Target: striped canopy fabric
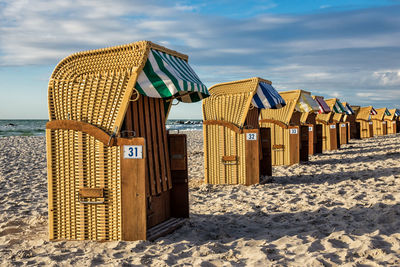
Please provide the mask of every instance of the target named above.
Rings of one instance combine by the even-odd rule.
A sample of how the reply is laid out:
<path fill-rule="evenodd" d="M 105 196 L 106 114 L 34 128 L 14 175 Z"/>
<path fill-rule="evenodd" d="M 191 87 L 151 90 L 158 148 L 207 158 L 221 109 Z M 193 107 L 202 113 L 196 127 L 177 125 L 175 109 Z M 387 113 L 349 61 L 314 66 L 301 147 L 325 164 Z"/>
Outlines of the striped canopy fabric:
<path fill-rule="evenodd" d="M 396 109 L 395 114 L 395 116 L 399 117 L 400 115 L 400 110 L 398 109 Z"/>
<path fill-rule="evenodd" d="M 377 111 L 372 107 L 371 108 L 370 115 L 377 115 Z"/>
<path fill-rule="evenodd" d="M 318 112 L 319 110 L 319 104 L 308 94 L 302 92 L 300 95 L 298 102 L 296 104 L 296 109 L 297 111 L 306 113 L 311 112 Z"/>
<path fill-rule="evenodd" d="M 355 113 L 349 104 L 347 102 L 346 104 L 342 103 L 343 107 L 344 106 L 346 114 L 348 115 L 352 115 L 355 114 Z"/>
<path fill-rule="evenodd" d="M 255 107 L 263 109 L 269 108 L 272 109 L 277 109 L 282 107 L 286 105 L 285 101 L 284 100 L 274 88 L 273 86 L 267 83 L 263 82 L 259 82 L 256 94 L 253 96 L 252 103 Z"/>
<path fill-rule="evenodd" d="M 316 98 L 314 98 L 319 105 L 319 112 L 320 114 L 327 113 L 331 112 L 331 110 L 327 104 L 322 97 L 316 96 L 314 97 Z"/>
<path fill-rule="evenodd" d="M 385 111 L 385 115 L 387 116 L 391 116 L 392 115 L 387 108 Z"/>
<path fill-rule="evenodd" d="M 342 105 L 340 101 L 336 100 L 336 101 L 333 107 L 333 111 L 336 113 L 346 113 L 345 107 Z"/>
<path fill-rule="evenodd" d="M 150 97 L 157 98 L 176 98 L 183 102 L 196 102 L 210 95 L 206 87 L 200 80 L 196 74 L 186 61 L 180 58 L 152 49 L 151 49 L 144 67 L 137 80 L 135 87 L 140 94 Z"/>

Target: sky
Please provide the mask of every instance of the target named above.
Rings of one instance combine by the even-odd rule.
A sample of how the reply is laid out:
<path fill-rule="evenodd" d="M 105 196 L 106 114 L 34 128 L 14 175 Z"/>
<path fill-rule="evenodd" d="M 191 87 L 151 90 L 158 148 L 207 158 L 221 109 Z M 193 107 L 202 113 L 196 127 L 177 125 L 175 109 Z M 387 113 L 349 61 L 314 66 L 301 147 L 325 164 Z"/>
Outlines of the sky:
<path fill-rule="evenodd" d="M 49 78 L 56 64 L 65 57 L 75 52 L 129 43 L 141 40 L 149 40 L 185 54 L 189 55 L 189 63 L 206 86 L 210 87 L 214 84 L 258 76 L 270 80 L 277 91 L 302 89 L 327 98 L 337 97 L 354 105 L 372 105 L 376 107 L 400 108 L 400 0 L 313 0 L 215 1 L 102 0 L 0 0 L 0 119 L 47 119 L 47 87 Z M 191 104 L 180 103 L 171 111 L 170 118 L 179 119 L 201 119 L 201 103 Z"/>

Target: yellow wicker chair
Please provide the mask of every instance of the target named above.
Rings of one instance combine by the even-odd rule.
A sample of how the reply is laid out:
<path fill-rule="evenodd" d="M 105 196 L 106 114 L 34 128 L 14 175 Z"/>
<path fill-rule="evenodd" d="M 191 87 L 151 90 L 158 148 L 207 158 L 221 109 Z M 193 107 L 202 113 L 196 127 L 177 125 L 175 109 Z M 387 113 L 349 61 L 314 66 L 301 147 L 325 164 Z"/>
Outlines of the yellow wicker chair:
<path fill-rule="evenodd" d="M 210 88 L 211 96 L 203 101 L 203 120 L 205 171 L 205 183 L 214 184 L 240 184 L 249 185 L 259 183 L 260 175 L 272 175 L 270 137 L 270 129 L 266 128 L 260 128 L 258 123 L 260 110 L 260 105 L 256 106 L 254 100 L 259 94 L 260 86 L 264 84 L 270 86 L 277 104 L 284 102 L 276 91 L 271 87 L 271 82 L 260 78 L 253 78 L 243 80 L 225 83 L 217 84 Z"/>
<path fill-rule="evenodd" d="M 360 134 L 362 139 L 366 138 L 370 138 L 374 136 L 373 129 L 373 123 L 371 119 L 371 112 L 373 108 L 372 106 L 364 107 L 359 107 L 353 106 L 357 113 L 356 118 L 356 122 L 360 122 Z"/>
<path fill-rule="evenodd" d="M 176 228 L 189 214 L 188 197 L 186 135 L 168 134 L 165 125 L 172 99 L 188 102 L 197 101 L 208 95 L 207 88 L 203 85 L 187 63 L 187 56 L 147 41 L 141 41 L 125 45 L 77 53 L 62 60 L 54 70 L 49 83 L 48 96 L 50 120 L 47 125 L 46 136 L 47 144 L 49 213 L 49 234 L 51 240 L 65 239 L 74 240 L 125 240 L 154 239 Z"/>
<path fill-rule="evenodd" d="M 272 161 L 272 165 L 290 165 L 298 163 L 301 161 L 308 161 L 310 145 L 314 151 L 314 124 L 304 124 L 313 119 L 311 113 L 318 111 L 318 104 L 312 98 L 309 92 L 302 90 L 291 90 L 293 91 L 280 92 L 286 103 L 286 107 L 279 109 L 266 109 L 261 111 L 260 120 L 260 127 L 271 128 Z"/>
<path fill-rule="evenodd" d="M 320 113 L 317 115 L 316 120 L 317 124 L 321 124 L 322 126 L 323 134 L 322 132 L 323 144 L 323 151 L 335 150 L 338 149 L 337 132 L 337 130 L 336 123 L 333 122 L 333 118 L 334 114 L 329 107 L 322 96 L 313 96 L 314 99 L 319 103 L 320 107 Z"/>

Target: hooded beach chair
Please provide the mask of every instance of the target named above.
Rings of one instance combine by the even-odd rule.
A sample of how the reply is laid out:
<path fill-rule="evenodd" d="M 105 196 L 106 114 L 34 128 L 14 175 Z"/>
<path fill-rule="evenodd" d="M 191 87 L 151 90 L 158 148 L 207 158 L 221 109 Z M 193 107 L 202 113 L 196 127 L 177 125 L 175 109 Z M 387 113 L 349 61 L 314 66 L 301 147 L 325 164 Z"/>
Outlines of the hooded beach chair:
<path fill-rule="evenodd" d="M 346 113 L 343 120 L 346 122 L 348 122 L 350 126 L 348 130 L 348 134 L 351 140 L 352 139 L 359 139 L 361 138 L 360 133 L 360 123 L 358 122 L 356 122 L 356 117 L 355 112 L 348 102 L 343 102 L 342 104 L 344 107 L 346 111 Z"/>
<path fill-rule="evenodd" d="M 270 81 L 259 78 L 253 78 L 231 82 L 216 84 L 210 88 L 211 96 L 203 101 L 203 121 L 205 172 L 205 183 L 214 184 L 241 184 L 248 185 L 260 183 L 260 176 L 272 175 L 271 158 L 271 132 L 269 128 L 259 127 L 259 116 L 260 110 L 275 108 L 279 108 L 285 105 L 285 102 L 272 86 Z"/>
<path fill-rule="evenodd" d="M 392 125 L 393 129 L 391 131 L 391 132 L 398 133 L 400 132 L 400 110 L 398 109 L 390 109 L 389 111 L 391 114 L 392 121 L 393 127 Z M 387 127 L 389 128 L 389 126 Z M 387 130 L 389 131 L 389 129 Z"/>
<path fill-rule="evenodd" d="M 89 240 L 152 240 L 175 229 L 189 216 L 186 136 L 181 134 L 169 134 L 166 130 L 165 124 L 172 101 L 196 102 L 209 95 L 207 89 L 189 65 L 187 56 L 147 41 L 142 41 L 125 45 L 77 53 L 62 60 L 55 69 L 50 79 L 48 91 L 48 98 L 50 119 L 46 131 L 48 170 L 49 222 L 50 239 Z"/>
<path fill-rule="evenodd" d="M 290 165 L 298 163 L 301 161 L 308 161 L 309 149 L 309 134 L 314 134 L 314 129 L 309 133 L 309 127 L 313 127 L 313 125 L 302 125 L 301 120 L 302 112 L 309 113 L 318 110 L 318 105 L 312 98 L 309 92 L 301 90 L 293 90 L 295 91 L 278 92 L 286 102 L 286 106 L 280 109 L 265 109 L 261 111 L 260 120 L 260 126 L 263 127 L 271 128 L 272 164 L 273 166 L 284 165 Z M 314 141 L 312 138 L 312 144 Z"/>
<path fill-rule="evenodd" d="M 375 109 L 376 113 L 377 114 L 372 115 L 371 118 L 373 122 L 373 128 L 374 136 L 380 136 L 387 135 L 387 121 L 385 120 L 385 116 L 388 115 L 389 117 L 390 113 L 387 109 L 388 108 L 378 108 L 380 109 Z"/>
<path fill-rule="evenodd" d="M 313 97 L 319 105 L 319 113 L 316 118 L 317 124 L 321 124 L 322 126 L 323 151 L 334 150 L 338 149 L 339 144 L 338 143 L 337 136 L 336 123 L 333 122 L 333 118 L 334 114 L 329 107 L 322 96 L 313 96 Z"/>
<path fill-rule="evenodd" d="M 373 123 L 371 119 L 372 114 L 373 115 L 377 113 L 376 112 L 372 106 L 364 107 L 352 106 L 353 110 L 355 110 L 356 114 L 356 121 L 361 123 L 360 124 L 360 134 L 362 139 L 367 138 L 373 137 L 374 136 L 373 129 Z"/>
<path fill-rule="evenodd" d="M 330 108 L 334 114 L 332 119 L 335 124 L 336 122 L 337 134 L 338 144 L 342 145 L 350 143 L 349 142 L 349 137 L 348 132 L 350 128 L 350 124 L 344 121 L 346 113 L 346 110 L 338 98 L 333 98 L 331 99 L 326 99 L 325 101 Z"/>
<path fill-rule="evenodd" d="M 385 113 L 384 120 L 386 121 L 387 125 L 387 134 L 396 134 L 397 132 L 396 114 L 396 110 L 394 109 L 395 110 L 391 109 L 393 110 L 387 110 L 387 113 Z M 388 115 L 389 114 L 391 115 Z"/>

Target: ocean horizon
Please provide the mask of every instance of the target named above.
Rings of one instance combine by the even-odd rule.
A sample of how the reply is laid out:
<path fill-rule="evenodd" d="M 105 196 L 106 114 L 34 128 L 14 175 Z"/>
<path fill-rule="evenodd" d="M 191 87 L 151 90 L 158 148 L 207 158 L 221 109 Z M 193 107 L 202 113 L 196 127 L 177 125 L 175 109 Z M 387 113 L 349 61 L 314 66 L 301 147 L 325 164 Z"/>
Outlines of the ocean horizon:
<path fill-rule="evenodd" d="M 45 134 L 46 124 L 49 120 L 33 119 L 2 119 L 0 122 L 0 137 L 17 136 L 44 136 Z M 202 130 L 202 120 L 198 119 L 172 119 L 167 121 L 166 126 L 167 130 L 178 130 L 182 131 L 193 130 Z"/>

